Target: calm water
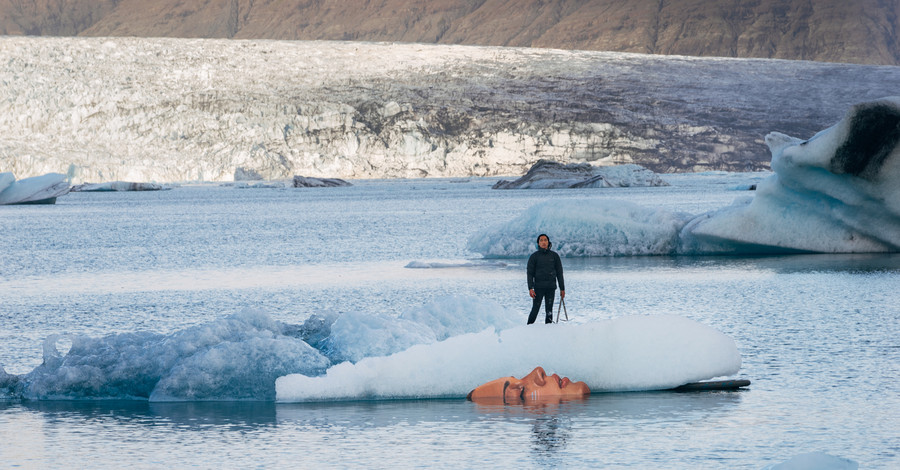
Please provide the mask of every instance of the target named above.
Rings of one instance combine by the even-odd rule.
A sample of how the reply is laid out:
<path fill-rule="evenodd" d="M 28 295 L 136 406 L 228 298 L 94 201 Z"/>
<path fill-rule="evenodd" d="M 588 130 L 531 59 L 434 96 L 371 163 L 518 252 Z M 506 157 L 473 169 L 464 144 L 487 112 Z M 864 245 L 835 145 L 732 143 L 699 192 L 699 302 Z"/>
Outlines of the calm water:
<path fill-rule="evenodd" d="M 132 467 L 400 467 L 513 465 L 518 467 L 761 468 L 807 452 L 823 452 L 857 461 L 863 469 L 900 467 L 900 395 L 893 383 L 900 374 L 900 255 L 808 255 L 776 257 L 655 257 L 567 260 L 567 310 L 575 323 L 624 315 L 674 313 L 714 326 L 735 339 L 744 361 L 740 377 L 752 380 L 752 386 L 740 392 L 679 394 L 661 392 L 596 394 L 583 401 L 532 407 L 485 407 L 462 400 L 359 402 L 325 404 L 86 402 L 0 402 L 0 461 L 2 466 L 120 468 L 125 461 Z M 399 313 L 451 293 L 489 299 L 520 308 L 524 320 L 530 301 L 524 291 L 524 260 L 507 260 L 509 265 L 440 269 L 406 269 L 410 261 L 476 259 L 465 248 L 466 238 L 477 230 L 510 219 L 532 205 L 549 199 L 594 197 L 625 200 L 694 214 L 727 205 L 760 175 L 716 174 L 669 177 L 673 187 L 551 191 L 492 191 L 492 180 L 362 181 L 352 187 L 315 190 L 240 189 L 207 185 L 150 193 L 74 193 L 60 199 L 56 206 L 0 206 L 0 363 L 8 373 L 25 374 L 40 364 L 42 339 L 56 333 L 99 335 L 138 331 L 170 333 L 254 306 L 278 320 L 296 325 L 317 311 Z"/>

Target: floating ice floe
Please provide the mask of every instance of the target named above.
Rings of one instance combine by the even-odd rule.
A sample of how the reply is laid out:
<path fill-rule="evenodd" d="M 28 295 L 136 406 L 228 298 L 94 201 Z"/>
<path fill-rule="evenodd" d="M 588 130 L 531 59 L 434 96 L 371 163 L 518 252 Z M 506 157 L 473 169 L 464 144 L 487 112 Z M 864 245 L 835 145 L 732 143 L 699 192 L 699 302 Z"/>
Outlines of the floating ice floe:
<path fill-rule="evenodd" d="M 66 175 L 54 173 L 22 179 L 17 181 L 11 172 L 0 173 L 0 205 L 23 204 L 54 204 L 57 198 L 66 194 L 70 191 L 70 187 Z"/>
<path fill-rule="evenodd" d="M 280 376 L 292 373 L 316 374 L 323 372 L 330 363 L 322 354 L 300 339 L 284 335 L 284 326 L 263 313 L 247 310 L 226 318 L 187 328 L 169 335 L 146 332 L 112 333 L 102 337 L 52 335 L 44 341 L 43 363 L 31 372 L 22 376 L 7 374 L 0 367 L 0 399 L 141 399 L 153 401 L 210 400 L 274 400 L 274 380 Z M 69 339 L 71 346 L 63 355 L 58 349 L 58 342 Z"/>
<path fill-rule="evenodd" d="M 813 452 L 795 456 L 785 462 L 765 467 L 765 470 L 858 470 L 859 464 L 852 460 L 834 456 L 820 452 Z"/>
<path fill-rule="evenodd" d="M 297 188 L 302 187 L 335 187 L 352 186 L 352 184 L 344 180 L 336 178 L 322 178 L 306 177 L 297 175 L 293 177 L 293 187 Z"/>
<path fill-rule="evenodd" d="M 525 374 L 538 365 L 586 382 L 593 391 L 655 390 L 737 373 L 742 362 L 734 341 L 717 330 L 682 317 L 663 315 L 633 316 L 585 324 L 521 325 L 521 315 L 490 300 L 461 296 L 449 296 L 404 312 L 399 318 L 379 313 L 316 313 L 298 326 L 277 322 L 263 312 L 248 310 L 168 334 L 141 331 L 111 333 L 101 337 L 51 335 L 44 341 L 43 363 L 25 375 L 8 374 L 0 366 L 0 400 L 136 399 L 154 401 L 219 400 L 307 401 L 320 400 L 462 397 L 479 384 L 503 376 Z"/>
<path fill-rule="evenodd" d="M 634 164 L 611 166 L 595 166 L 585 163 L 562 164 L 554 161 L 546 160 L 539 160 L 525 175 L 514 181 L 501 180 L 494 184 L 493 189 L 550 189 L 573 188 L 600 188 L 646 186 L 669 186 L 660 176 L 645 168 Z"/>
<path fill-rule="evenodd" d="M 283 189 L 286 185 L 282 182 L 272 182 L 266 181 L 254 182 L 239 181 L 232 183 L 226 183 L 222 186 L 231 186 L 238 189 Z"/>
<path fill-rule="evenodd" d="M 296 373 L 312 376 L 323 375 L 328 367 L 342 361 L 358 361 L 367 357 L 390 355 L 417 345 L 434 343 L 452 336 L 490 328 L 504 329 L 520 324 L 520 315 L 489 300 L 458 296 L 448 296 L 405 312 L 398 318 L 382 313 L 316 313 L 299 325 L 284 324 L 259 311 L 247 310 L 166 335 L 143 331 L 110 334 L 100 337 L 51 335 L 44 342 L 42 364 L 29 373 L 21 375 L 8 374 L 0 366 L 0 399 L 142 399 L 152 401 L 216 400 L 275 400 L 275 378 Z M 58 345 L 71 344 L 67 351 Z"/>
<path fill-rule="evenodd" d="M 475 333 L 459 334 L 434 343 L 418 344 L 390 355 L 366 357 L 354 363 L 344 362 L 329 368 L 324 376 L 293 374 L 276 379 L 276 398 L 283 402 L 376 399 L 463 397 L 477 385 L 501 377 L 528 373 L 536 364 L 584 382 L 595 392 L 669 389 L 690 382 L 734 374 L 741 368 L 741 357 L 733 340 L 715 329 L 682 317 L 663 315 L 621 317 L 611 320 L 584 324 L 522 325 L 500 331 L 491 328 Z"/>
<path fill-rule="evenodd" d="M 871 253 L 900 251 L 900 96 L 855 105 L 840 122 L 805 141 L 777 133 L 770 133 L 765 139 L 772 153 L 773 175 L 759 182 L 753 195 L 740 198 L 728 207 L 698 215 L 694 215 L 647 208 L 623 201 L 574 200 L 552 201 L 538 204 L 511 221 L 472 235 L 468 241 L 468 249 L 488 257 L 522 257 L 533 251 L 533 239 L 538 232 L 552 234 L 555 249 L 564 256 L 583 256 L 817 253 Z"/>
<path fill-rule="evenodd" d="M 451 260 L 413 260 L 403 267 L 410 269 L 443 269 L 462 268 L 485 267 L 497 267 L 502 268 L 510 265 L 504 261 L 492 260 L 461 260 L 457 261 Z"/>
<path fill-rule="evenodd" d="M 171 189 L 170 187 L 155 183 L 130 182 L 124 181 L 112 181 L 114 182 L 94 183 L 84 184 L 73 186 L 71 189 L 72 192 L 102 192 L 125 191 L 152 191 L 167 190 Z"/>

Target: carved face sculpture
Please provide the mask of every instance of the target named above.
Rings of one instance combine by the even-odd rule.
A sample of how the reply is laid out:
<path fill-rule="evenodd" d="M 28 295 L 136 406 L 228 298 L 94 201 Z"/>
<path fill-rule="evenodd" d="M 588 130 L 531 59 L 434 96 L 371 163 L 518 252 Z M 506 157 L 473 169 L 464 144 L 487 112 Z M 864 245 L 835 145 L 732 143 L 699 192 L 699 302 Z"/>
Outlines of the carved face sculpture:
<path fill-rule="evenodd" d="M 542 367 L 536 367 L 532 372 L 520 379 L 513 377 L 506 377 L 494 380 L 477 387 L 468 394 L 468 399 L 474 401 L 486 401 L 519 404 L 552 400 L 558 400 L 562 398 L 577 398 L 586 396 L 590 394 L 590 390 L 584 382 L 572 382 L 566 377 L 561 378 L 556 373 L 548 377 Z"/>

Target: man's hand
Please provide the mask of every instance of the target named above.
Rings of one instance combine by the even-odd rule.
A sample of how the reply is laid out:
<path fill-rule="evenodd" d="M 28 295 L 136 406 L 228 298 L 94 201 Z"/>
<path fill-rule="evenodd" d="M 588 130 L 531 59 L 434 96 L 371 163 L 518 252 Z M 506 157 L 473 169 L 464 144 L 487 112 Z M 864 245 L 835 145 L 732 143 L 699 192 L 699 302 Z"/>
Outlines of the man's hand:
<path fill-rule="evenodd" d="M 565 291 L 563 290 L 560 291 L 560 296 L 561 298 L 565 298 Z"/>
<path fill-rule="evenodd" d="M 529 294 L 532 299 L 536 297 L 536 295 L 534 289 L 529 289 Z"/>

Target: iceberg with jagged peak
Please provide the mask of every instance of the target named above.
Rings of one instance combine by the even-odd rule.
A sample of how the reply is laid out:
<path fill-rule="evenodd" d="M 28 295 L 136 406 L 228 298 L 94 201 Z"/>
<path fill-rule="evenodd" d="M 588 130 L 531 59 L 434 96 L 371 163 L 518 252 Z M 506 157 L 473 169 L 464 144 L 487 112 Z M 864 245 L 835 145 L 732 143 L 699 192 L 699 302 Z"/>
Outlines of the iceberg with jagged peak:
<path fill-rule="evenodd" d="M 0 205 L 25 204 L 54 204 L 57 198 L 68 193 L 70 188 L 66 175 L 51 173 L 40 176 L 26 178 L 17 181 L 14 175 L 9 172 L 0 173 Z"/>
<path fill-rule="evenodd" d="M 468 249 L 488 257 L 522 257 L 533 251 L 533 240 L 538 233 L 551 233 L 555 249 L 563 256 L 590 256 L 813 253 L 871 253 L 900 251 L 900 96 L 855 105 L 840 122 L 805 141 L 778 133 L 771 133 L 765 138 L 772 154 L 773 175 L 758 184 L 754 196 L 740 198 L 728 207 L 698 215 L 678 213 L 644 207 L 623 201 L 573 200 L 553 201 L 537 204 L 512 220 L 472 235 L 468 241 Z"/>

